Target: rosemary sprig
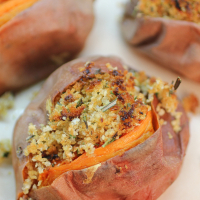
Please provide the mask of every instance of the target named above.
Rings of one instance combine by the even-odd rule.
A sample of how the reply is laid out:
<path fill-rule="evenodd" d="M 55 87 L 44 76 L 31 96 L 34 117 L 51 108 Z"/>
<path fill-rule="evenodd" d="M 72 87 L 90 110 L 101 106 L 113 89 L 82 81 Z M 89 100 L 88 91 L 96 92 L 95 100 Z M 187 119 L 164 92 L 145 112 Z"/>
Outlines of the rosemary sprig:
<path fill-rule="evenodd" d="M 59 102 L 56 103 L 60 106 L 61 106 L 63 105 Z"/>
<path fill-rule="evenodd" d="M 111 137 L 113 138 L 109 138 L 102 146 L 103 148 L 107 146 L 109 144 L 115 141 L 118 134 L 118 132 L 116 132 L 114 136 Z"/>
<path fill-rule="evenodd" d="M 110 138 L 101 146 L 104 148 L 109 144 L 115 141 L 115 138 Z"/>
<path fill-rule="evenodd" d="M 102 108 L 101 110 L 104 112 L 111 108 L 111 107 L 115 106 L 117 102 L 117 98 L 111 102 L 107 105 Z"/>
<path fill-rule="evenodd" d="M 127 103 L 127 108 L 131 107 L 131 104 L 129 103 Z"/>
<path fill-rule="evenodd" d="M 177 90 L 181 83 L 181 79 L 182 78 L 178 77 L 174 85 L 174 90 Z"/>
<path fill-rule="evenodd" d="M 80 107 L 83 103 L 82 99 L 83 98 L 79 99 L 77 103 L 76 108 Z"/>
<path fill-rule="evenodd" d="M 28 137 L 27 136 L 26 141 L 28 141 L 34 137 L 36 136 L 34 135 L 32 135 Z"/>
<path fill-rule="evenodd" d="M 87 116 L 85 114 L 83 117 L 83 120 L 85 124 L 87 129 L 88 129 L 87 118 Z"/>
<path fill-rule="evenodd" d="M 137 100 L 137 96 L 135 96 L 134 98 L 135 102 Z"/>
<path fill-rule="evenodd" d="M 169 90 L 169 93 L 170 95 L 173 94 L 175 90 L 177 90 L 181 83 L 182 82 L 180 77 L 178 77 L 174 85 L 174 81 L 172 81 L 173 88 Z"/>

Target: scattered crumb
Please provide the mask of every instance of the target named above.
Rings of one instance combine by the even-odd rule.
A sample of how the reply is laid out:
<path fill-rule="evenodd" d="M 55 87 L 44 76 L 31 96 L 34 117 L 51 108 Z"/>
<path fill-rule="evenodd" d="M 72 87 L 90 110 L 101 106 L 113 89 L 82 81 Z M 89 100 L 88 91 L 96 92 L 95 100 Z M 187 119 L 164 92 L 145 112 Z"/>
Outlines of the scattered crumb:
<path fill-rule="evenodd" d="M 174 131 L 177 133 L 180 131 L 181 131 L 180 121 L 182 114 L 182 112 L 175 112 L 170 114 L 175 118 L 172 122 L 171 120 L 171 124 L 172 126 Z"/>
<path fill-rule="evenodd" d="M 173 137 L 171 133 L 169 131 L 168 134 L 169 139 L 172 139 Z"/>
<path fill-rule="evenodd" d="M 0 163 L 1 163 L 9 159 L 11 159 L 11 141 L 9 139 L 5 139 L 1 141 L 0 142 Z"/>
<path fill-rule="evenodd" d="M 165 111 L 162 107 L 161 109 L 161 104 L 159 103 L 156 108 L 156 110 L 159 116 L 163 116 L 165 113 Z"/>
<path fill-rule="evenodd" d="M 164 125 L 168 124 L 166 123 L 168 122 L 163 119 L 160 119 L 159 121 L 161 126 Z"/>
<path fill-rule="evenodd" d="M 184 109 L 188 112 L 196 113 L 197 107 L 198 109 L 199 103 L 198 98 L 193 94 L 191 94 L 189 95 L 184 98 L 183 98 L 182 102 L 183 102 Z"/>
<path fill-rule="evenodd" d="M 39 92 L 40 91 L 35 91 L 32 93 L 31 100 L 34 100 L 37 96 Z"/>
<path fill-rule="evenodd" d="M 107 63 L 106 66 L 110 71 L 117 70 L 118 68 L 117 67 L 113 67 L 110 63 Z"/>
<path fill-rule="evenodd" d="M 128 169 L 127 165 L 125 165 L 125 169 Z"/>
<path fill-rule="evenodd" d="M 87 179 L 84 180 L 84 183 L 88 184 L 91 183 L 92 179 L 94 175 L 94 174 L 101 165 L 101 163 L 98 164 L 93 166 L 92 166 L 86 169 L 87 170 L 85 174 L 86 174 L 87 178 Z"/>
<path fill-rule="evenodd" d="M 83 72 L 85 69 L 85 67 L 80 67 L 79 70 L 81 72 Z"/>
<path fill-rule="evenodd" d="M 7 92 L 3 94 L 0 98 L 0 118 L 2 118 L 6 116 L 7 112 L 7 110 L 11 109 L 12 107 L 13 109 L 14 103 L 14 97 L 12 93 L 11 92 Z"/>

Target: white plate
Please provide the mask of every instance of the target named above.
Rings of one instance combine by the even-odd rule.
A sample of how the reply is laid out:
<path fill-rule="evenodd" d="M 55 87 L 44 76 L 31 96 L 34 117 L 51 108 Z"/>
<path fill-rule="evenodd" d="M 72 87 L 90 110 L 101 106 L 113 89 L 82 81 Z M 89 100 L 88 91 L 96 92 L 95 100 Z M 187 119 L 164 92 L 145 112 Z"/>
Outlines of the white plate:
<path fill-rule="evenodd" d="M 79 56 L 98 55 L 115 55 L 121 57 L 128 65 L 132 66 L 136 69 L 146 71 L 147 75 L 157 76 L 169 82 L 176 79 L 177 75 L 157 65 L 147 58 L 131 49 L 124 41 L 121 35 L 119 25 L 120 18 L 123 10 L 123 4 L 127 1 L 123 0 L 99 0 L 95 2 L 96 21 L 92 32 L 83 51 Z M 200 198 L 200 124 L 200 115 L 190 116 L 190 128 L 191 136 L 189 145 L 181 172 L 178 178 L 158 200 L 199 200 Z M 0 139 L 7 138 L 12 138 L 12 134 L 16 120 L 23 112 L 25 108 L 31 100 L 34 92 L 38 91 L 42 83 L 40 83 L 17 94 L 15 100 L 15 107 L 9 111 L 8 115 L 4 121 L 0 121 Z M 5 164 L 0 167 L 0 200 L 15 200 L 15 191 L 14 174 L 11 166 Z M 200 84 L 195 83 L 186 79 L 182 78 L 183 83 L 181 85 L 178 91 L 178 95 L 181 97 L 192 92 L 196 94 L 200 98 Z"/>

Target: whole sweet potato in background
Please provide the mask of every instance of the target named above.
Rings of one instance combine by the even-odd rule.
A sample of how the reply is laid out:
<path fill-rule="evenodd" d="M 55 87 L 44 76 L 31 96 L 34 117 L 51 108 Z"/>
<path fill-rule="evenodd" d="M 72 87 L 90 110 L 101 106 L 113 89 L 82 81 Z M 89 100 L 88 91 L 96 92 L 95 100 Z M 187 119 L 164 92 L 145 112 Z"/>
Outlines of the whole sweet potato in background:
<path fill-rule="evenodd" d="M 128 43 L 154 60 L 160 64 L 175 71 L 184 76 L 194 81 L 200 82 L 200 61 L 199 57 L 200 49 L 200 26 L 193 22 L 170 19 L 159 17 L 133 17 L 133 13 L 134 9 L 139 1 L 137 0 L 131 0 L 127 5 L 125 13 L 122 22 L 121 26 L 122 30 L 122 34 Z"/>
<path fill-rule="evenodd" d="M 35 2 L 32 6 L 19 13 L 14 17 L 0 27 L 0 94 L 8 90 L 16 91 L 26 86 L 36 82 L 46 77 L 57 68 L 57 67 L 73 58 L 76 54 L 80 52 L 84 45 L 86 39 L 92 28 L 94 19 L 93 8 L 93 0 L 40 0 Z"/>
<path fill-rule="evenodd" d="M 98 200 L 103 199 L 114 200 L 118 199 L 135 200 L 140 200 L 157 199 L 178 176 L 188 143 L 189 137 L 188 118 L 180 103 L 177 110 L 183 112 L 181 119 L 181 130 L 178 134 L 174 132 L 171 123 L 173 117 L 167 113 L 162 117 L 168 123 L 161 127 L 158 123 L 157 117 L 155 113 L 155 108 L 157 104 L 157 99 L 153 101 L 154 119 L 154 124 L 156 131 L 152 136 L 147 139 L 143 143 L 139 144 L 141 139 L 136 140 L 137 146 L 127 151 L 122 156 L 116 156 L 106 161 L 95 166 L 80 170 L 72 170 L 62 174 L 49 186 L 34 190 L 30 193 L 30 197 L 34 199 L 53 200 L 77 200 L 81 199 L 88 200 L 93 199 Z M 94 67 L 90 69 L 93 74 L 97 69 L 101 68 L 103 73 L 108 71 L 105 65 L 109 63 L 114 66 L 123 71 L 123 67 L 124 63 L 119 59 L 115 57 L 89 57 L 74 60 L 64 65 L 54 72 L 47 80 L 43 86 L 35 100 L 32 101 L 16 124 L 13 139 L 13 164 L 15 172 L 16 184 L 16 190 L 17 196 L 20 192 L 23 184 L 23 177 L 22 172 L 29 159 L 21 154 L 16 155 L 16 150 L 20 147 L 22 151 L 27 145 L 26 139 L 28 135 L 28 126 L 30 122 L 38 126 L 41 124 L 47 124 L 46 100 L 50 97 L 53 102 L 56 101 L 56 97 L 60 94 L 71 84 L 78 80 L 82 75 L 79 69 L 88 61 L 94 62 Z M 173 137 L 168 136 L 169 131 Z"/>

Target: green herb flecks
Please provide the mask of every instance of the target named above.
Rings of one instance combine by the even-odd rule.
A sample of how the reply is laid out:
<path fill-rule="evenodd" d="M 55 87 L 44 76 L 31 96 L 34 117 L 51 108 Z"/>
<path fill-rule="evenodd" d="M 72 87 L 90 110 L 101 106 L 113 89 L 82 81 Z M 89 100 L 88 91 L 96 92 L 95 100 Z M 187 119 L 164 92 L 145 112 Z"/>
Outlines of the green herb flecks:
<path fill-rule="evenodd" d="M 158 99 L 158 97 L 159 93 L 157 91 L 155 94 Z"/>
<path fill-rule="evenodd" d="M 104 148 L 111 143 L 115 141 L 115 138 L 110 138 L 101 146 Z"/>
<path fill-rule="evenodd" d="M 87 116 L 85 114 L 83 117 L 83 120 L 85 124 L 87 129 L 88 129 Z"/>
<path fill-rule="evenodd" d="M 70 134 L 69 137 L 70 135 L 70 139 L 73 139 L 74 138 L 75 140 L 76 136 Z"/>
<path fill-rule="evenodd" d="M 34 135 L 32 135 L 28 137 L 27 136 L 26 141 L 28 141 L 34 137 L 36 136 Z"/>
<path fill-rule="evenodd" d="M 109 88 L 108 83 L 107 81 L 104 87 L 105 88 Z"/>
<path fill-rule="evenodd" d="M 63 105 L 59 102 L 56 103 L 60 106 L 61 106 Z"/>
<path fill-rule="evenodd" d="M 10 152 L 4 152 L 3 155 L 4 158 L 7 158 L 9 156 Z"/>
<path fill-rule="evenodd" d="M 134 98 L 135 102 L 137 100 L 137 96 L 135 96 Z"/>
<path fill-rule="evenodd" d="M 101 69 L 97 69 L 95 72 L 95 74 L 101 74 Z"/>
<path fill-rule="evenodd" d="M 131 104 L 129 103 L 127 103 L 127 108 L 131 107 Z"/>
<path fill-rule="evenodd" d="M 76 108 L 80 107 L 83 103 L 82 99 L 83 98 L 79 99 L 77 103 Z"/>

